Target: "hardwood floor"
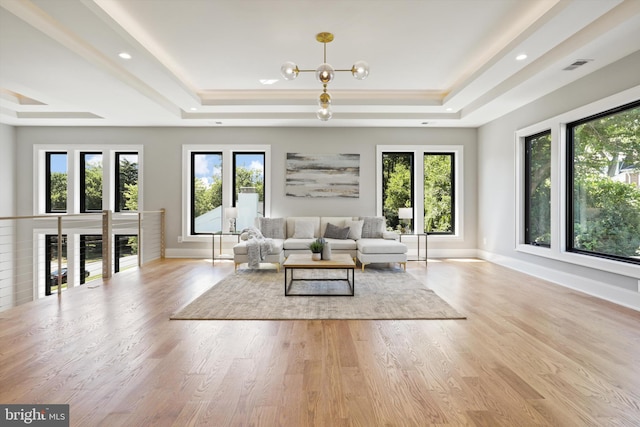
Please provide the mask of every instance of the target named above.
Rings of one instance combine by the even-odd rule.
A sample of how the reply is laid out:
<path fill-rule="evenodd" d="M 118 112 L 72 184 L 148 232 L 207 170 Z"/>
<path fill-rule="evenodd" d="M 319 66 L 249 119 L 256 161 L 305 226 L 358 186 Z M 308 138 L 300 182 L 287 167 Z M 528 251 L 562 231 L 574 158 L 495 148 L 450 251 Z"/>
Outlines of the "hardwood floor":
<path fill-rule="evenodd" d="M 474 260 L 432 261 L 426 270 L 424 263 L 410 262 L 406 271 L 422 280 L 469 319 L 438 321 L 170 321 L 169 316 L 233 270 L 233 263 L 216 263 L 215 269 L 205 260 L 165 260 L 118 274 L 98 286 L 85 286 L 0 313 L 0 403 L 69 403 L 72 426 L 430 426 L 640 426 L 640 313 L 485 262 Z"/>

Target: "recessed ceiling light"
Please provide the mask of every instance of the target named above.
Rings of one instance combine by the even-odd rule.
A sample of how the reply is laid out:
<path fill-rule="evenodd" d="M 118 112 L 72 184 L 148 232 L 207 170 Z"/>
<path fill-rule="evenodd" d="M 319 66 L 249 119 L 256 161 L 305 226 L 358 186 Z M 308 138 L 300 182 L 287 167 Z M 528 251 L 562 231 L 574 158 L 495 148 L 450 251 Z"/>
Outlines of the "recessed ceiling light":
<path fill-rule="evenodd" d="M 523 53 L 524 54 L 519 54 L 515 59 L 519 61 L 521 61 L 527 58 L 527 55 Z"/>
<path fill-rule="evenodd" d="M 196 107 L 192 107 L 191 106 L 190 111 L 197 111 L 197 108 Z"/>
<path fill-rule="evenodd" d="M 129 53 L 125 52 L 121 52 L 117 55 L 121 58 L 124 59 L 131 59 L 132 57 Z"/>
<path fill-rule="evenodd" d="M 279 80 L 277 79 L 260 79 L 259 82 L 264 85 L 271 85 L 277 82 Z"/>
<path fill-rule="evenodd" d="M 453 108 L 449 107 L 450 108 L 446 108 L 446 111 L 449 112 L 453 111 Z"/>

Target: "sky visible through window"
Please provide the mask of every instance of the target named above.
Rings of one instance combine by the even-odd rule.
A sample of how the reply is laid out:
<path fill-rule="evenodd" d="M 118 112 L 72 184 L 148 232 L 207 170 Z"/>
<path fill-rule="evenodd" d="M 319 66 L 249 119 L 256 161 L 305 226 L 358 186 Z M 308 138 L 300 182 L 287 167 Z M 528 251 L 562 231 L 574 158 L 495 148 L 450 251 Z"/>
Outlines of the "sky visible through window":
<path fill-rule="evenodd" d="M 217 153 L 210 155 L 198 155 L 195 159 L 195 177 L 205 183 L 210 184 L 213 182 L 212 177 L 221 175 L 220 162 L 220 157 Z M 237 166 L 245 167 L 249 169 L 254 169 L 262 171 L 264 169 L 263 160 L 263 155 L 244 154 L 237 157 Z"/>

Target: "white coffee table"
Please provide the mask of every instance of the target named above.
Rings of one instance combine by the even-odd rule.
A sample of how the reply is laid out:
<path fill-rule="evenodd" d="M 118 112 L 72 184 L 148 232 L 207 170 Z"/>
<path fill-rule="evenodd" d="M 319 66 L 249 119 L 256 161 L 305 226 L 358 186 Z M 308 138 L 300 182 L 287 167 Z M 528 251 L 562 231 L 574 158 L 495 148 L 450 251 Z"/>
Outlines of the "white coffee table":
<path fill-rule="evenodd" d="M 285 296 L 354 296 L 355 283 L 354 278 L 355 262 L 349 254 L 333 254 L 331 260 L 323 260 L 315 261 L 311 259 L 311 254 L 292 254 L 288 256 L 283 265 L 285 274 Z M 320 281 L 318 280 L 339 281 L 346 281 L 351 293 L 290 293 L 291 288 L 295 282 L 308 281 Z M 295 270 L 325 270 L 327 269 L 342 269 L 346 271 L 346 278 L 342 279 L 338 278 L 326 279 L 318 277 L 314 278 L 312 273 L 309 277 L 301 278 L 294 278 Z"/>

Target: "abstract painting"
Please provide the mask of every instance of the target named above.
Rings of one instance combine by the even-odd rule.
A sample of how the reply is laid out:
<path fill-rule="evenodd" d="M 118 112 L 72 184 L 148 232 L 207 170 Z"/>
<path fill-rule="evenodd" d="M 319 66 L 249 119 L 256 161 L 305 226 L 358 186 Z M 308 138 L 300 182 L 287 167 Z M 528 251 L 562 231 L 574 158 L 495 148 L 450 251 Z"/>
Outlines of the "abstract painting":
<path fill-rule="evenodd" d="M 287 153 L 286 166 L 286 183 L 285 187 L 286 195 L 294 197 L 323 198 L 337 197 L 342 198 L 359 198 L 359 174 L 360 154 L 313 154 Z"/>

